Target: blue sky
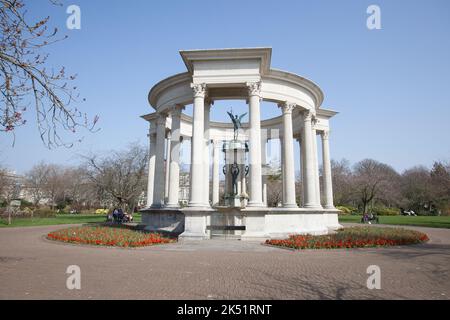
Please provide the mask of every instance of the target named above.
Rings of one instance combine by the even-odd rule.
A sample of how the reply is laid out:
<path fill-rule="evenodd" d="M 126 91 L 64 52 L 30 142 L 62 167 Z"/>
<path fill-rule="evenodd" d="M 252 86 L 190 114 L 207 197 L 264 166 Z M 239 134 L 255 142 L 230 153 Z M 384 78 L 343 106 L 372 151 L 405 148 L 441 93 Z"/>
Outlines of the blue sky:
<path fill-rule="evenodd" d="M 40 160 L 70 165 L 79 162 L 78 154 L 119 149 L 134 141 L 146 144 L 147 123 L 138 116 L 153 111 L 147 102 L 148 90 L 158 81 L 172 74 L 185 71 L 185 67 L 177 51 L 184 49 L 270 46 L 273 50 L 272 67 L 293 72 L 312 80 L 320 86 L 326 95 L 323 106 L 340 112 L 331 122 L 332 134 L 330 138 L 332 159 L 347 158 L 353 163 L 365 158 L 373 158 L 391 165 L 399 171 L 420 164 L 430 166 L 434 160 L 450 160 L 450 36 L 450 1 L 440 1 L 356 1 L 194 1 L 63 1 L 63 7 L 52 7 L 47 0 L 26 1 L 30 19 L 50 15 L 52 24 L 70 38 L 48 48 L 49 59 L 55 66 L 64 65 L 68 71 L 79 74 L 76 83 L 81 94 L 87 100 L 79 107 L 93 116 L 98 113 L 100 131 L 94 134 L 85 132 L 83 142 L 69 149 L 48 150 L 41 143 L 31 115 L 29 124 L 17 130 L 15 147 L 11 147 L 11 139 L 4 134 L 0 135 L 0 163 L 22 174 Z M 81 7 L 81 30 L 69 30 L 64 26 L 68 15 L 65 11 L 70 3 Z M 377 4 L 381 9 L 382 30 L 368 30 L 366 26 L 367 6 Z M 276 107 L 264 103 L 263 119 L 280 114 Z M 212 109 L 213 120 L 227 120 L 225 113 Z M 244 110 L 244 104 L 237 102 L 232 108 L 239 112 Z"/>

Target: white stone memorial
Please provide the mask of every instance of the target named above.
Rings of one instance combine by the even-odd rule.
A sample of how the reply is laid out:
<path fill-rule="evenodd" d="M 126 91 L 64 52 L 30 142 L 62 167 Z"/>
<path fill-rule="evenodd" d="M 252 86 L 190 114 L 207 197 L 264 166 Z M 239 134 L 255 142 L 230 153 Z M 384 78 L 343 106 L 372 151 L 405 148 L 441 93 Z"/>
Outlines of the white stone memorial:
<path fill-rule="evenodd" d="M 239 49 L 189 50 L 180 52 L 188 71 L 172 76 L 157 83 L 150 91 L 148 97 L 150 105 L 157 111 L 143 116 L 150 124 L 149 135 L 150 150 L 147 198 L 147 207 L 142 210 L 142 222 L 147 230 L 172 232 L 179 235 L 180 239 L 209 239 L 216 236 L 229 236 L 242 239 L 262 239 L 286 237 L 291 234 L 325 234 L 340 227 L 333 200 L 329 145 L 329 120 L 337 112 L 321 108 L 323 93 L 317 85 L 301 76 L 270 68 L 272 48 L 244 48 Z M 271 137 L 270 132 L 277 132 L 281 142 L 283 199 L 281 207 L 267 207 L 267 193 L 271 192 L 263 183 L 263 163 L 266 157 L 266 144 Z M 210 121 L 210 110 L 214 101 L 227 99 L 244 100 L 248 103 L 249 123 L 243 123 L 237 140 L 232 122 L 222 123 Z M 181 141 L 191 140 L 191 154 L 189 196 L 188 207 L 179 207 L 180 149 Z M 301 205 L 297 202 L 295 190 L 294 139 L 300 143 L 301 175 L 302 190 Z M 260 104 L 262 100 L 273 103 L 282 109 L 282 116 L 260 121 Z M 319 182 L 317 134 L 322 140 L 323 176 Z M 225 194 L 219 195 L 219 174 L 222 169 L 225 175 Z M 238 160 L 237 165 L 232 168 L 233 162 L 227 162 L 221 167 L 218 162 L 221 157 Z M 182 113 L 184 106 L 193 104 L 193 117 Z M 232 169 L 236 170 L 233 180 L 231 174 Z M 212 193 L 209 184 L 212 179 Z M 225 199 L 221 206 L 220 199 Z"/>

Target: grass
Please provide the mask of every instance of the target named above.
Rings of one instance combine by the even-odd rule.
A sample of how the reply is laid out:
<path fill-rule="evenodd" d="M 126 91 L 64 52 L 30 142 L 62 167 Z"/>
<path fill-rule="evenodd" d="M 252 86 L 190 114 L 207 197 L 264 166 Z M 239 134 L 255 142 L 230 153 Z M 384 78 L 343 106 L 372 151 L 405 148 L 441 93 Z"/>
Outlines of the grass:
<path fill-rule="evenodd" d="M 3 218 L 0 222 L 0 227 L 18 227 L 41 226 L 51 225 L 72 224 L 97 223 L 106 221 L 106 216 L 97 214 L 57 214 L 56 217 L 42 218 L 18 218 L 12 219 L 12 224 L 7 226 L 7 220 Z M 141 222 L 141 214 L 133 214 L 134 222 Z"/>
<path fill-rule="evenodd" d="M 366 226 L 359 226 L 357 227 L 352 227 L 339 230 L 335 233 L 324 235 L 292 235 L 287 239 L 274 239 L 266 240 L 266 244 L 291 248 L 296 249 L 326 249 L 349 248 L 372 247 L 380 247 L 397 245 L 418 244 L 429 240 L 426 234 L 417 231 L 400 228 L 382 227 L 373 228 Z"/>
<path fill-rule="evenodd" d="M 104 215 L 92 214 L 79 214 L 75 215 L 67 214 L 60 214 L 55 217 L 47 218 L 19 218 L 13 219 L 11 225 L 7 225 L 7 220 L 4 219 L 0 220 L 0 227 L 18 227 L 39 226 L 52 225 L 93 223 L 103 222 L 107 219 Z M 395 225 L 402 225 L 419 226 L 441 228 L 450 228 L 450 216 L 379 216 L 380 222 L 382 224 Z M 359 223 L 361 219 L 361 215 L 339 215 L 339 222 Z M 134 214 L 134 222 L 141 222 L 141 214 Z"/>
<path fill-rule="evenodd" d="M 450 228 L 450 216 L 379 216 L 379 220 L 380 224 L 395 225 L 401 225 L 418 226 L 440 228 Z M 359 223 L 361 219 L 362 215 L 339 215 L 339 222 Z"/>

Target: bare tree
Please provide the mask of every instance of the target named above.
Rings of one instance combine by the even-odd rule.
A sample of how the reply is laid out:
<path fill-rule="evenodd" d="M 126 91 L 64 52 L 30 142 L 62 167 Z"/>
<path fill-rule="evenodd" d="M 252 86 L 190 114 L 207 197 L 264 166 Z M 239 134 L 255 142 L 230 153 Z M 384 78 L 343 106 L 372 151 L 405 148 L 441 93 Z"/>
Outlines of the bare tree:
<path fill-rule="evenodd" d="M 354 165 L 354 181 L 353 179 L 355 194 L 361 203 L 363 212 L 366 212 L 368 204 L 377 199 L 389 199 L 393 193 L 397 194 L 399 189 L 397 182 L 398 180 L 398 175 L 394 169 L 388 165 L 384 164 L 372 159 L 365 159 Z"/>
<path fill-rule="evenodd" d="M 92 183 L 87 179 L 83 169 L 78 167 L 64 167 L 54 164 L 49 164 L 41 162 L 28 171 L 25 176 L 26 186 L 31 197 L 34 205 L 38 206 L 42 199 L 47 198 L 51 200 L 50 204 L 53 209 L 57 205 L 64 206 L 68 204 L 72 204 L 79 209 L 87 202 L 94 202 L 89 199 L 91 194 L 95 192 L 92 187 Z"/>
<path fill-rule="evenodd" d="M 432 195 L 431 184 L 431 180 L 430 171 L 426 168 L 422 166 L 418 166 L 404 171 L 401 178 L 402 198 L 402 206 L 406 206 L 406 209 L 411 209 L 415 211 L 415 212 L 419 212 L 425 207 L 431 208 Z"/>
<path fill-rule="evenodd" d="M 57 203 L 57 199 L 65 196 L 65 184 L 66 182 L 64 176 L 64 169 L 62 166 L 54 164 L 49 164 L 48 169 L 46 181 L 44 188 L 46 196 L 51 199 L 51 206 L 53 210 Z"/>
<path fill-rule="evenodd" d="M 7 170 L 4 168 L 0 166 L 0 203 L 4 198 L 4 194 L 6 190 L 9 180 L 7 174 Z"/>
<path fill-rule="evenodd" d="M 436 160 L 430 172 L 431 184 L 433 203 L 436 208 L 439 212 L 450 208 L 450 163 L 444 163 Z"/>
<path fill-rule="evenodd" d="M 16 199 L 20 196 L 21 186 L 16 176 L 5 168 L 0 167 L 0 203 L 5 203 L 8 205 L 10 204 L 11 200 Z"/>
<path fill-rule="evenodd" d="M 79 111 L 73 104 L 78 102 L 79 96 L 76 92 L 77 87 L 70 83 L 77 77 L 73 75 L 67 75 L 64 66 L 55 71 L 47 62 L 48 55 L 44 50 L 48 46 L 67 37 L 59 37 L 57 28 L 50 30 L 49 25 L 49 17 L 31 23 L 27 21 L 25 5 L 22 0 L 0 0 L 0 93 L 0 132 L 12 133 L 14 145 L 15 129 L 26 124 L 25 114 L 30 104 L 34 106 L 40 138 L 47 147 L 62 146 L 72 146 L 60 134 L 60 130 L 75 133 L 80 126 L 92 131 L 98 119 L 96 115 L 91 122 L 86 114 Z M 56 0 L 50 3 L 57 4 Z"/>
<path fill-rule="evenodd" d="M 131 145 L 125 150 L 117 152 L 111 152 L 110 156 L 105 156 L 100 158 L 94 155 L 85 156 L 85 163 L 86 173 L 99 192 L 103 192 L 114 200 L 115 204 L 133 212 L 139 197 L 145 188 L 146 182 L 146 170 L 148 159 L 148 152 L 145 148 L 135 143 Z"/>
<path fill-rule="evenodd" d="M 299 204 L 301 204 L 303 200 L 303 183 L 301 179 L 301 175 L 299 175 L 296 177 L 295 186 L 296 202 Z"/>
<path fill-rule="evenodd" d="M 0 167 L 0 205 L 6 209 L 0 208 L 0 214 L 3 216 L 6 212 L 7 218 L 7 224 L 10 226 L 13 212 L 13 208 L 10 205 L 12 200 L 17 198 L 20 192 L 20 186 L 17 181 L 13 176 L 7 169 Z"/>
<path fill-rule="evenodd" d="M 345 159 L 339 161 L 331 160 L 333 192 L 334 197 L 334 201 L 336 205 L 342 205 L 349 204 L 353 200 L 354 192 L 352 182 L 352 173 L 349 161 Z"/>
<path fill-rule="evenodd" d="M 38 206 L 41 200 L 44 198 L 50 171 L 50 166 L 44 162 L 40 162 L 40 163 L 32 167 L 32 169 L 26 173 L 26 177 L 25 179 L 27 188 L 29 192 L 32 197 L 33 205 Z"/>
<path fill-rule="evenodd" d="M 69 167 L 64 170 L 64 195 L 63 199 L 66 204 L 70 204 L 71 208 L 79 211 L 83 209 L 95 207 L 100 207 L 106 198 L 100 193 L 98 191 L 94 183 L 89 178 L 85 168 L 80 166 L 81 167 Z"/>
<path fill-rule="evenodd" d="M 267 202 L 268 206 L 274 207 L 278 206 L 279 203 L 283 201 L 283 195 L 282 176 L 281 165 L 277 160 L 276 162 L 272 162 L 268 164 L 268 169 L 270 173 L 266 176 L 267 190 Z"/>
<path fill-rule="evenodd" d="M 84 200 L 85 190 L 90 188 L 89 187 L 84 178 L 85 174 L 84 170 L 80 168 L 66 168 L 64 172 L 65 188 L 64 194 L 67 201 L 71 203 L 75 207 L 80 208 L 83 201 Z"/>

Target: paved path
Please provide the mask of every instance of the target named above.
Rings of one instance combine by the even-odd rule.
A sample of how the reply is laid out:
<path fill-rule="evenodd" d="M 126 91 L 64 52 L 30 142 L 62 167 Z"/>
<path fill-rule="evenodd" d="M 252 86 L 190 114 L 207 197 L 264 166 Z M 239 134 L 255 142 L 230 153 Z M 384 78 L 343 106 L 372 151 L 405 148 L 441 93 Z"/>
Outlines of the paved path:
<path fill-rule="evenodd" d="M 159 299 L 373 299 L 450 299 L 450 229 L 407 227 L 428 233 L 432 241 L 423 245 L 370 249 L 315 250 L 293 251 L 264 246 L 256 242 L 227 241 L 221 240 L 181 243 L 135 249 L 104 248 L 61 244 L 43 239 L 46 233 L 65 226 L 44 226 L 46 227 L 0 228 L 0 299 Z M 81 266 L 81 290 L 66 290 L 66 268 L 70 265 Z M 367 267 L 374 264 L 381 267 L 381 290 L 370 290 L 366 288 Z"/>

